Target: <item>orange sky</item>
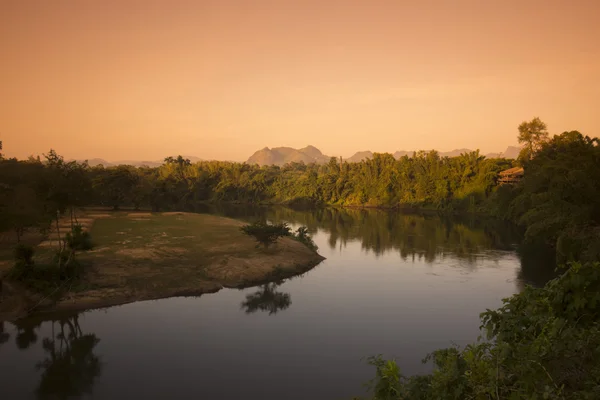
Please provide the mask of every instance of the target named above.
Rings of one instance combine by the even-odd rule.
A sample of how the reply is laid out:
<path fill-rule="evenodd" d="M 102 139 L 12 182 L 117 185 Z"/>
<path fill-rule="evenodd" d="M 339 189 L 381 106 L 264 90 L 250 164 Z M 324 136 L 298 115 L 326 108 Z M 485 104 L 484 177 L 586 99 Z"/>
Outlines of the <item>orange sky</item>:
<path fill-rule="evenodd" d="M 483 152 L 500 151 L 515 143 L 518 123 L 539 115 L 553 133 L 575 129 L 591 136 L 599 136 L 600 70 L 600 0 L 441 0 L 437 1 L 233 0 L 196 1 L 108 0 L 0 0 L 0 136 L 6 156 L 24 157 L 54 149 L 67 158 L 89 158 L 153 160 L 180 153 L 208 159 L 243 160 L 262 147 L 315 145 L 326 154 L 348 156 L 359 150 L 385 151 L 427 149 L 480 148 Z"/>

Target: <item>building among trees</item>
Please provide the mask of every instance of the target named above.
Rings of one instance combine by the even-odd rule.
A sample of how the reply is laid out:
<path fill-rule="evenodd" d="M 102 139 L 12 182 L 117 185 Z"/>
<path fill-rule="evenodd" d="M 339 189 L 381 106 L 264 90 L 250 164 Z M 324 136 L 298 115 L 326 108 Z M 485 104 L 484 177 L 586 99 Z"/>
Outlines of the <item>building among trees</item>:
<path fill-rule="evenodd" d="M 500 185 L 505 184 L 514 184 L 520 182 L 524 175 L 524 169 L 521 167 L 515 167 L 499 172 L 499 177 L 498 182 Z"/>

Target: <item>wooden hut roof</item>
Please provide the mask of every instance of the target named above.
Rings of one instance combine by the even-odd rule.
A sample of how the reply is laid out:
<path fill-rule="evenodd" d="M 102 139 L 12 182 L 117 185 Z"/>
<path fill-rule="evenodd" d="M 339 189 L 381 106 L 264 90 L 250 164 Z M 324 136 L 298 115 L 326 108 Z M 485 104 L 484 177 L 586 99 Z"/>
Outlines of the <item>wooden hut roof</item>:
<path fill-rule="evenodd" d="M 514 167 L 500 172 L 499 174 L 502 176 L 517 175 L 523 175 L 524 173 L 524 169 L 521 167 Z"/>

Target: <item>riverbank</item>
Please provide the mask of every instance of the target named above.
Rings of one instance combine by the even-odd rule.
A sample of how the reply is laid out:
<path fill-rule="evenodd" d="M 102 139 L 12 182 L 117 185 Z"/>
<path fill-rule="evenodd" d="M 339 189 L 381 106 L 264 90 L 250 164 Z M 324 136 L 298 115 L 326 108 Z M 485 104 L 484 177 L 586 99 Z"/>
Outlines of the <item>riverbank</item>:
<path fill-rule="evenodd" d="M 79 253 L 78 259 L 86 268 L 85 276 L 61 295 L 58 299 L 52 300 L 30 293 L 15 282 L 6 282 L 0 309 L 0 319 L 15 319 L 33 311 L 81 310 L 176 296 L 193 296 L 215 292 L 223 288 L 240 288 L 293 276 L 308 271 L 325 259 L 301 243 L 290 238 L 282 238 L 271 250 L 258 249 L 252 239 L 242 234 L 239 229 L 244 224 L 236 220 L 210 215 L 175 212 L 167 213 L 132 212 L 104 212 L 100 213 L 87 213 L 83 218 L 88 222 L 95 246 L 91 251 Z M 51 255 L 52 247 L 46 240 L 38 244 L 36 258 L 40 260 Z"/>
<path fill-rule="evenodd" d="M 259 202 L 221 201 L 217 202 L 207 201 L 198 202 L 197 205 L 208 207 L 217 207 L 224 204 L 228 205 L 254 207 L 270 207 L 274 206 L 290 208 L 296 210 L 331 208 L 347 209 L 352 210 L 356 209 L 388 211 L 399 212 L 410 214 L 434 215 L 472 216 L 501 219 L 485 206 L 480 205 L 474 210 L 466 208 L 450 208 L 452 207 L 439 208 L 431 204 L 406 204 L 400 203 L 392 205 L 352 204 L 331 204 L 327 203 L 287 200 L 285 201 L 265 201 Z"/>

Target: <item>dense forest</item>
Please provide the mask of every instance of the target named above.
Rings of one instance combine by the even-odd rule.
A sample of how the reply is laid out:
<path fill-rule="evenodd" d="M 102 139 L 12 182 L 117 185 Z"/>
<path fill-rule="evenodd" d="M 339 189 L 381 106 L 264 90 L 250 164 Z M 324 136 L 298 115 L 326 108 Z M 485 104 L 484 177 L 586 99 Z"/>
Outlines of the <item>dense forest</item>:
<path fill-rule="evenodd" d="M 576 131 L 566 132 L 549 139 L 544 122 L 536 118 L 520 125 L 518 138 L 524 149 L 516 162 L 525 168 L 524 180 L 516 185 L 498 186 L 498 172 L 514 166 L 513 160 L 484 158 L 477 151 L 450 158 L 440 157 L 436 151 L 420 152 L 396 160 L 391 154 L 374 154 L 373 158 L 354 164 L 333 158 L 325 165 L 294 163 L 278 166 L 262 166 L 217 161 L 192 163 L 180 156 L 166 158 L 163 165 L 153 168 L 121 165 L 107 168 L 100 166 L 90 167 L 86 162 L 66 161 L 52 150 L 41 159 L 32 157 L 23 161 L 2 158 L 0 162 L 0 223 L 4 230 L 13 229 L 18 238 L 27 228 L 47 225 L 57 215 L 83 206 L 102 205 L 117 209 L 121 207 L 148 208 L 154 210 L 195 210 L 199 203 L 233 202 L 251 204 L 287 204 L 293 206 L 356 206 L 390 208 L 432 209 L 444 212 L 479 212 L 510 220 L 524 227 L 527 241 L 542 241 L 557 247 L 561 259 L 596 260 L 600 255 L 600 149 L 597 138 L 592 139 Z"/>

